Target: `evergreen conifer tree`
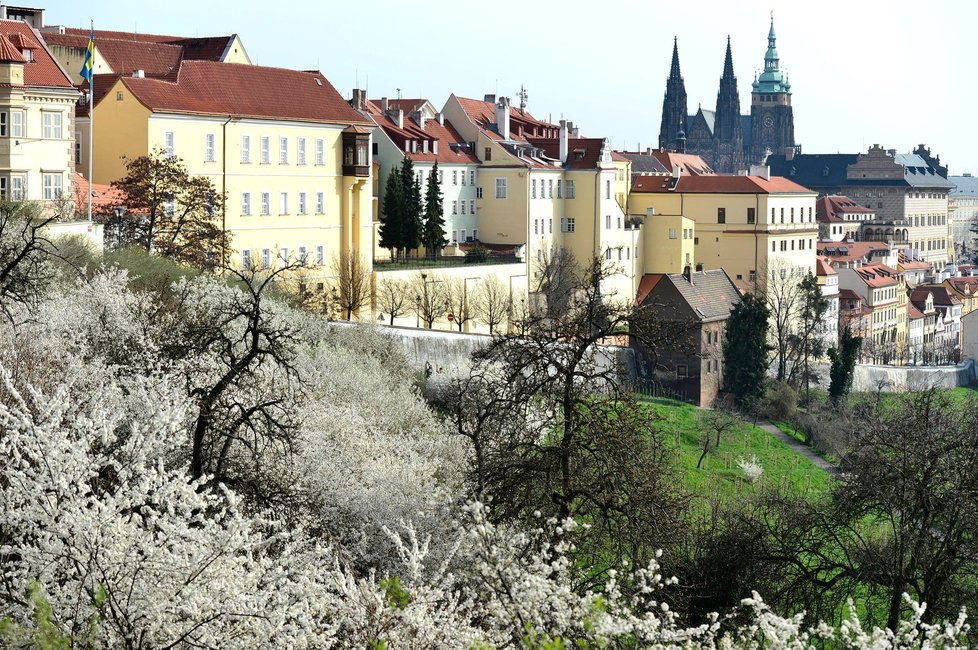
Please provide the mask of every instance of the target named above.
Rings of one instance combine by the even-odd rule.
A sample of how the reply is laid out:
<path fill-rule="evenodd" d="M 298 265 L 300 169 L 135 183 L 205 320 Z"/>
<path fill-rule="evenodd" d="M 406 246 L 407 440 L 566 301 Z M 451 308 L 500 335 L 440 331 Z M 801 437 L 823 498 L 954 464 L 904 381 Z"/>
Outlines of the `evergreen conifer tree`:
<path fill-rule="evenodd" d="M 845 398 L 850 391 L 853 379 L 854 370 L 862 343 L 862 337 L 853 336 L 848 324 L 840 336 L 838 348 L 831 348 L 828 352 L 831 361 L 829 395 L 832 401 L 836 403 Z"/>
<path fill-rule="evenodd" d="M 425 192 L 424 216 L 422 227 L 421 239 L 430 257 L 435 257 L 439 249 L 446 245 L 444 211 L 441 192 L 438 181 L 438 166 L 436 161 L 427 180 Z"/>
<path fill-rule="evenodd" d="M 413 163 L 406 155 L 402 161 L 400 173 L 403 194 L 402 237 L 401 244 L 407 250 L 415 249 L 421 244 L 422 218 L 422 199 L 420 183 L 415 173 Z"/>
<path fill-rule="evenodd" d="M 379 229 L 380 245 L 385 248 L 391 250 L 392 257 L 397 257 L 399 250 L 404 247 L 404 192 L 401 173 L 395 166 L 388 177 L 385 188 Z"/>
<path fill-rule="evenodd" d="M 723 347 L 724 361 L 723 375 L 725 390 L 732 392 L 739 407 L 763 397 L 766 371 L 769 363 L 768 355 L 772 348 L 767 342 L 768 325 L 770 313 L 764 301 L 749 293 L 733 309 L 727 322 Z"/>

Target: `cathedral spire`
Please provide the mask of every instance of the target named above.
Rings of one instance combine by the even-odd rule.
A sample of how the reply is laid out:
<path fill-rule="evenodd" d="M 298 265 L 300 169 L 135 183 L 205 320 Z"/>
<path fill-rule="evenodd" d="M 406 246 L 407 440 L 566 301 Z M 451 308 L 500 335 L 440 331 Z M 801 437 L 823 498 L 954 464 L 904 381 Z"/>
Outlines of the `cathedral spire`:
<path fill-rule="evenodd" d="M 678 80 L 682 78 L 681 76 L 678 49 L 678 37 L 674 37 L 674 46 L 669 80 Z"/>
<path fill-rule="evenodd" d="M 723 78 L 729 79 L 734 77 L 731 48 L 731 40 L 728 34 L 727 44 L 723 74 Z"/>
<path fill-rule="evenodd" d="M 662 118 L 659 136 L 659 148 L 672 149 L 678 147 L 679 133 L 686 131 L 687 111 L 687 96 L 680 68 L 678 50 L 678 37 L 674 41 L 670 74 L 667 80 L 663 106 Z"/>

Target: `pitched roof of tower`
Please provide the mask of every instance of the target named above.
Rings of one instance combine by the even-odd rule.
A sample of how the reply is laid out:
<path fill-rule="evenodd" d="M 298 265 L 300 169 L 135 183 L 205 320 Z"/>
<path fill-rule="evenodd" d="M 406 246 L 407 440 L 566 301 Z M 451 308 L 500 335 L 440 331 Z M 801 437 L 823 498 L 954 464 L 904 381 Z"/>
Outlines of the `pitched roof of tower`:
<path fill-rule="evenodd" d="M 680 79 L 681 77 L 680 65 L 678 51 L 678 37 L 674 37 L 674 46 L 670 70 L 670 79 Z"/>
<path fill-rule="evenodd" d="M 733 69 L 731 47 L 731 40 L 729 34 L 728 36 L 727 43 L 724 66 L 723 75 L 724 78 L 733 78 L 735 77 Z"/>

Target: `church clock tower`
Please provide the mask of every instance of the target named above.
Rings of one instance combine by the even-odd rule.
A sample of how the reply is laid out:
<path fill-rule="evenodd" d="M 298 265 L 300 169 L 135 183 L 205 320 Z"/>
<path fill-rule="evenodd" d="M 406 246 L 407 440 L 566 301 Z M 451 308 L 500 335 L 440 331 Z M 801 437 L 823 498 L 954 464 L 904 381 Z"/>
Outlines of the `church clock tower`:
<path fill-rule="evenodd" d="M 748 163 L 761 163 L 768 153 L 783 154 L 787 148 L 795 146 L 790 84 L 780 69 L 778 54 L 776 48 L 776 37 L 772 15 L 764 66 L 764 71 L 753 83 L 751 98 L 751 137 Z"/>

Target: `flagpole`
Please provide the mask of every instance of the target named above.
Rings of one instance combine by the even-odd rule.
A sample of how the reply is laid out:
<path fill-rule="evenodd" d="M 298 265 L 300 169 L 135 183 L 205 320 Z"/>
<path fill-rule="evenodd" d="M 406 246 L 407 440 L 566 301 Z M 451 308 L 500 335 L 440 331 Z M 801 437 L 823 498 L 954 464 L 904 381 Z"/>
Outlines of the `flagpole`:
<path fill-rule="evenodd" d="M 89 77 L 89 147 L 88 172 L 88 222 L 92 221 L 93 181 L 93 167 L 94 147 L 93 130 L 94 118 L 94 46 L 92 49 L 92 62 L 91 73 Z M 90 27 L 92 36 L 94 34 L 94 24 L 92 20 Z"/>

